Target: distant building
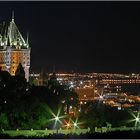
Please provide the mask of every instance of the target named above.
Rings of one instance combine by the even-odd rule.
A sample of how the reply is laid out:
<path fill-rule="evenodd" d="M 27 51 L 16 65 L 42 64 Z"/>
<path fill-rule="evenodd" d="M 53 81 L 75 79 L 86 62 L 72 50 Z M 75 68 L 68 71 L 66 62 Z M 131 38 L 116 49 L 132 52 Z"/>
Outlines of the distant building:
<path fill-rule="evenodd" d="M 30 49 L 28 41 L 28 37 L 27 35 L 27 40 L 25 41 L 22 36 L 17 27 L 14 21 L 14 15 L 12 18 L 12 21 L 8 23 L 4 22 L 0 24 L 0 68 L 1 66 L 2 70 L 7 71 L 13 76 L 15 76 L 15 73 L 19 64 L 20 63 L 21 63 L 24 69 L 25 73 L 25 77 L 29 82 L 29 77 L 30 59 Z"/>
<path fill-rule="evenodd" d="M 46 86 L 48 82 L 48 78 L 49 78 L 47 74 L 43 71 L 40 73 L 31 73 L 30 75 L 30 79 L 29 77 L 30 81 L 29 79 L 31 85 L 40 86 Z"/>

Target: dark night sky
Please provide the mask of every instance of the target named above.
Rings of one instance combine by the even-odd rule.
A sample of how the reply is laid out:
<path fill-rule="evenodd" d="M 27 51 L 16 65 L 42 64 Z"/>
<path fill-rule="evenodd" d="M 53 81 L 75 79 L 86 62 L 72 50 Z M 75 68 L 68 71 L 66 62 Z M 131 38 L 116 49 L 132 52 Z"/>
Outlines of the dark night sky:
<path fill-rule="evenodd" d="M 11 11 L 14 10 L 15 12 L 15 22 L 23 36 L 26 37 L 26 32 L 29 30 L 30 34 L 31 58 L 31 70 L 41 70 L 42 68 L 47 71 L 51 71 L 54 64 L 56 67 L 56 71 L 62 72 L 62 71 L 91 72 L 136 72 L 140 73 L 140 2 L 96 2 L 92 1 L 88 2 L 49 2 L 0 2 L 0 21 L 11 21 Z"/>

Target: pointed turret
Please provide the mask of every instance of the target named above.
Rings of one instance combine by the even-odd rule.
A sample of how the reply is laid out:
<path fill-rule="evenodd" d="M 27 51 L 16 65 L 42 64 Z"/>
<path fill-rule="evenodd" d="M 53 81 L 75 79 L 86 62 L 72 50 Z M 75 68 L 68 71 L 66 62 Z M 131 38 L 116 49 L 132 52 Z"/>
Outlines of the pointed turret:
<path fill-rule="evenodd" d="M 11 47 L 12 46 L 16 46 L 18 44 L 21 46 L 26 46 L 25 40 L 23 38 L 16 25 L 14 21 L 14 10 L 12 13 L 12 21 L 10 23 L 8 34 Z"/>
<path fill-rule="evenodd" d="M 14 11 L 12 11 L 12 22 L 14 22 Z"/>
<path fill-rule="evenodd" d="M 27 32 L 27 39 L 26 40 L 27 48 L 29 48 L 29 32 Z"/>

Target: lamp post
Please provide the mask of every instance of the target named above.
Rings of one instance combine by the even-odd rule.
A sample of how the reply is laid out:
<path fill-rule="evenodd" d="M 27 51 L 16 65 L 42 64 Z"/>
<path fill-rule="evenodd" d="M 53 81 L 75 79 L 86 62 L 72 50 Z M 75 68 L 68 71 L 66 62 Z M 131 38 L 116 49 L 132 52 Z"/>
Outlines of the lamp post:
<path fill-rule="evenodd" d="M 139 120 L 138 116 L 136 119 L 137 123 Z"/>
<path fill-rule="evenodd" d="M 140 124 L 140 111 L 137 112 L 139 113 L 134 113 L 133 111 L 129 111 L 130 114 L 133 118 L 129 120 L 127 120 L 127 124 L 128 123 L 134 122 L 135 123 L 134 126 L 135 129 L 139 129 L 138 128 Z"/>
<path fill-rule="evenodd" d="M 58 135 L 58 129 L 57 122 L 59 121 L 59 117 L 57 115 L 55 118 L 56 130 Z"/>
<path fill-rule="evenodd" d="M 55 118 L 56 122 L 60 119 L 59 118 L 57 115 Z"/>
<path fill-rule="evenodd" d="M 77 127 L 77 123 L 74 123 L 74 127 Z"/>
<path fill-rule="evenodd" d="M 74 125 L 74 132 L 76 129 L 77 125 L 76 121 L 73 125 Z"/>
<path fill-rule="evenodd" d="M 137 116 L 135 119 L 135 127 L 138 128 L 139 126 L 140 118 Z"/>
<path fill-rule="evenodd" d="M 54 122 L 53 129 L 55 130 L 56 128 L 58 134 L 58 129 L 59 127 L 62 123 L 61 119 L 66 117 L 66 115 L 64 115 L 60 116 L 61 108 L 61 106 L 58 110 L 57 115 L 54 114 L 53 111 L 50 110 L 51 115 L 52 113 L 53 118 L 49 120 Z"/>
<path fill-rule="evenodd" d="M 68 124 L 67 122 L 67 128 L 71 127 L 70 126 L 69 122 Z"/>

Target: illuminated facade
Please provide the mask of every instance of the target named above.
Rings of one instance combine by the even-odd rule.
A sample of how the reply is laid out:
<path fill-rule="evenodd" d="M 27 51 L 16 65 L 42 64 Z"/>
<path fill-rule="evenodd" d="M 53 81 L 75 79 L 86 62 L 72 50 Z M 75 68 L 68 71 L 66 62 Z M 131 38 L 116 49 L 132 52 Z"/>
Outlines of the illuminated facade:
<path fill-rule="evenodd" d="M 7 71 L 13 76 L 14 76 L 17 68 L 19 64 L 20 63 L 21 63 L 24 69 L 25 73 L 25 77 L 29 82 L 29 77 L 30 59 L 30 49 L 28 41 L 28 37 L 27 35 L 27 40 L 25 41 L 19 31 L 14 21 L 14 19 L 12 16 L 12 21 L 9 23 L 4 22 L 1 24 L 0 25 L 0 66 L 2 70 L 6 70 Z"/>

